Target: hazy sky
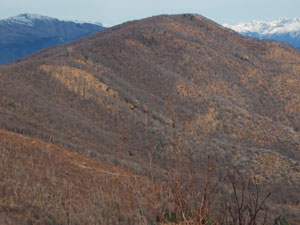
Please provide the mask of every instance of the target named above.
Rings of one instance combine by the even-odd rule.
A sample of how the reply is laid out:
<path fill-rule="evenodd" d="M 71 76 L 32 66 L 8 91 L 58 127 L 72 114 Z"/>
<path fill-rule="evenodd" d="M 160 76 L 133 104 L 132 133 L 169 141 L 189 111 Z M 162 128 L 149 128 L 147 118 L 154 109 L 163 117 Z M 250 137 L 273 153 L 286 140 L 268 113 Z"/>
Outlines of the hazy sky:
<path fill-rule="evenodd" d="M 76 20 L 100 22 L 107 26 L 114 25 L 130 20 L 138 19 L 160 14 L 169 14 L 196 13 L 204 16 L 221 24 L 226 23 L 231 24 L 235 24 L 239 22 L 247 22 L 254 19 L 270 21 L 282 17 L 300 17 L 300 0 L 205 0 L 138 0 L 49 0 L 0 0 L 0 19 L 5 18 L 26 12 L 44 15 L 66 20 Z"/>

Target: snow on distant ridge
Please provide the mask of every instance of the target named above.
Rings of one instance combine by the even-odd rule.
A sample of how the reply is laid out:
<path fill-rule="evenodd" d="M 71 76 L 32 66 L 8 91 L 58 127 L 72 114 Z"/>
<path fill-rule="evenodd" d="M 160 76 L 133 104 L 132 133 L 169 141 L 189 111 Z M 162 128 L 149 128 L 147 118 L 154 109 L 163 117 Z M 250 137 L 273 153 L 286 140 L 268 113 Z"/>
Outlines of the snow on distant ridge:
<path fill-rule="evenodd" d="M 23 13 L 25 14 L 20 14 L 16 16 L 1 20 L 0 21 L 0 25 L 1 23 L 12 24 L 19 24 L 29 26 L 33 26 L 35 20 L 49 21 L 53 21 L 58 19 L 46 16 L 43 16 L 38 14 L 28 13 Z M 98 22 L 92 22 L 80 21 L 74 20 L 76 21 L 66 20 L 62 20 L 60 21 L 67 22 L 72 22 L 80 24 L 94 24 L 99 26 L 103 26 L 103 24 Z"/>
<path fill-rule="evenodd" d="M 34 20 L 49 20 L 47 21 L 56 20 L 53 18 L 36 14 L 26 13 L 23 14 L 20 14 L 16 16 L 1 20 L 0 19 L 0 23 L 17 24 L 25 25 L 29 26 L 33 26 L 34 22 Z"/>
<path fill-rule="evenodd" d="M 225 24 L 222 26 L 229 28 L 230 28 L 240 33 L 247 33 L 249 32 L 254 33 L 258 33 L 262 35 L 267 35 L 278 34 L 287 33 L 300 32 L 300 18 L 281 18 L 275 21 L 267 22 L 254 20 L 248 23 L 240 23 L 236 25 L 231 25 Z"/>
<path fill-rule="evenodd" d="M 77 20 L 64 20 L 62 21 L 69 22 L 73 22 L 79 24 L 92 24 L 100 26 L 102 26 L 104 25 L 100 22 L 85 21 Z"/>

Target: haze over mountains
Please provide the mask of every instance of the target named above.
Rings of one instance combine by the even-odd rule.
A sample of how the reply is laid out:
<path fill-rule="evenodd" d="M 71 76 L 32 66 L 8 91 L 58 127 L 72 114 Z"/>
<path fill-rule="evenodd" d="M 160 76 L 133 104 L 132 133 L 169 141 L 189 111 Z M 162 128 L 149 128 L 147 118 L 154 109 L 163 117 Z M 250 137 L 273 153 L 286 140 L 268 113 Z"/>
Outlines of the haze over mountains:
<path fill-rule="evenodd" d="M 254 20 L 248 23 L 241 23 L 236 25 L 232 25 L 224 24 L 224 26 L 232 29 L 238 32 L 251 37 L 258 38 L 266 39 L 270 39 L 285 43 L 293 46 L 300 49 L 300 18 L 281 18 L 275 21 L 267 22 Z"/>
<path fill-rule="evenodd" d="M 70 21 L 63 21 L 53 18 L 34 14 L 30 14 L 21 14 L 17 16 L 1 20 L 0 21 L 0 65 L 10 62 L 41 49 L 65 43 L 102 30 L 104 27 L 100 24 L 82 23 Z"/>
<path fill-rule="evenodd" d="M 171 16 L 163 15 L 125 23 L 66 44 L 40 51 L 13 63 L 0 67 L 0 133 L 2 150 L 7 159 L 16 159 L 18 163 L 6 167 L 10 174 L 16 174 L 27 182 L 28 191 L 18 187 L 18 181 L 10 175 L 6 175 L 7 183 L 2 182 L 4 205 L 8 207 L 10 221 L 25 215 L 33 221 L 42 223 L 49 218 L 59 224 L 81 224 L 82 217 L 88 219 L 93 224 L 125 224 L 152 224 L 172 221 L 170 217 L 176 212 L 176 189 L 178 185 L 185 203 L 196 199 L 190 192 L 185 192 L 191 184 L 186 182 L 182 188 L 175 180 L 167 180 L 177 174 L 169 168 L 178 165 L 184 171 L 194 171 L 201 191 L 205 182 L 204 168 L 210 155 L 214 176 L 212 184 L 221 178 L 216 197 L 232 196 L 233 191 L 225 178 L 225 173 L 232 173 L 237 176 L 236 180 L 256 177 L 256 185 L 262 190 L 260 197 L 272 190 L 267 206 L 269 210 L 268 224 L 272 224 L 279 215 L 286 217 L 294 224 L 300 224 L 299 208 L 300 200 L 298 189 L 300 182 L 300 88 L 300 51 L 281 43 L 248 38 L 198 15 L 185 14 Z M 40 176 L 34 166 L 40 154 L 46 166 Z M 13 193 L 16 198 L 8 198 L 6 193 Z M 41 198 L 33 193 L 43 193 L 47 194 Z M 80 173 L 80 180 L 76 181 L 76 172 Z M 26 200 L 26 192 L 34 201 Z M 11 165 L 9 160 L 3 160 L 3 164 Z M 180 178 L 185 179 L 189 177 L 186 172 Z M 39 183 L 38 190 L 30 185 Z M 105 215 L 119 215 L 106 219 Z M 35 181 L 30 182 L 32 172 Z M 10 190 L 9 182 L 15 185 Z M 151 170 L 146 166 L 153 163 Z M 81 194 L 83 183 L 85 191 Z M 158 193 L 155 199 L 152 193 Z M 60 166 L 55 169 L 55 162 Z M 79 207 L 82 201 L 83 210 Z M 71 162 L 64 164 L 64 160 Z"/>

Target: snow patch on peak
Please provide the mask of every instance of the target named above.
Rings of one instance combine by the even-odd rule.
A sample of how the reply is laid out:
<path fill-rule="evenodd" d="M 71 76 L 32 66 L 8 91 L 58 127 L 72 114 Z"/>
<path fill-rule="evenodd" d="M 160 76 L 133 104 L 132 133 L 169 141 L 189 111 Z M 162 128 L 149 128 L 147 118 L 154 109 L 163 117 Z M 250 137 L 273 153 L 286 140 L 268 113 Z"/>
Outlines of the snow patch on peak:
<path fill-rule="evenodd" d="M 20 14 L 16 16 L 1 20 L 0 19 L 0 24 L 18 24 L 32 27 L 36 21 L 46 21 L 50 22 L 58 19 L 52 17 L 44 16 L 38 14 L 28 13 L 23 13 L 25 14 Z M 70 22 L 80 24 L 92 24 L 100 26 L 102 26 L 103 28 L 103 24 L 98 22 L 76 21 L 78 20 L 73 21 L 71 20 L 59 20 L 62 22 Z"/>
<path fill-rule="evenodd" d="M 249 32 L 254 33 L 258 33 L 263 35 L 267 35 L 278 34 L 296 32 L 300 30 L 300 18 L 293 18 L 289 19 L 289 18 L 284 17 L 282 18 L 278 18 L 280 19 L 274 21 L 268 22 L 254 20 L 248 23 L 240 23 L 236 25 L 231 25 L 225 24 L 222 26 L 229 28 L 230 28 L 240 33 L 245 33 Z"/>
<path fill-rule="evenodd" d="M 33 26 L 35 20 L 48 20 L 46 21 L 52 20 L 56 20 L 53 18 L 36 14 L 26 13 L 23 14 L 20 14 L 16 16 L 5 19 L 0 21 L 0 23 L 17 24 L 25 25 L 29 26 Z"/>
<path fill-rule="evenodd" d="M 51 20 L 55 18 L 39 15 L 40 14 L 26 13 L 24 14 L 17 15 L 20 17 L 24 17 L 32 20 Z"/>
<path fill-rule="evenodd" d="M 62 20 L 65 22 L 72 22 L 78 24 L 91 24 L 101 26 L 103 27 L 103 24 L 99 22 L 88 21 L 74 20 Z"/>

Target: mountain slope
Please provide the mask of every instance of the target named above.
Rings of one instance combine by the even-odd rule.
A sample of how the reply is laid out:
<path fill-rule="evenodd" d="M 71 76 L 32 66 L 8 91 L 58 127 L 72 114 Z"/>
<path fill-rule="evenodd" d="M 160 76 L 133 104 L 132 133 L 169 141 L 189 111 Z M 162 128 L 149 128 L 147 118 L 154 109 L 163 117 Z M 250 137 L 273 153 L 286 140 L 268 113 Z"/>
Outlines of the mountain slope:
<path fill-rule="evenodd" d="M 290 19 L 286 18 L 282 18 L 275 21 L 269 22 L 257 21 L 253 21 L 249 23 L 242 23 L 235 25 L 231 26 L 226 24 L 224 26 L 232 29 L 238 32 L 248 36 L 258 38 L 275 40 L 281 42 L 291 45 L 297 48 L 300 48 L 300 18 L 294 18 Z"/>
<path fill-rule="evenodd" d="M 153 152 L 153 160 L 157 173 L 167 168 L 174 148 L 182 149 L 183 156 L 188 158 L 190 153 L 195 161 L 192 165 L 196 171 L 202 171 L 208 154 L 216 164 L 216 174 L 221 174 L 228 169 L 233 170 L 245 178 L 256 176 L 265 191 L 269 188 L 273 192 L 271 201 L 273 217 L 283 213 L 296 221 L 300 200 L 295 189 L 300 183 L 299 165 L 300 157 L 300 95 L 299 88 L 300 52 L 290 47 L 276 42 L 255 40 L 238 34 L 198 15 L 177 15 L 173 16 L 160 16 L 126 23 L 65 45 L 41 51 L 9 65 L 0 67 L 0 126 L 4 129 L 41 138 L 102 160 L 108 160 L 116 164 L 122 164 L 134 171 L 142 171 L 147 163 L 136 163 L 141 160 L 147 160 L 150 148 Z M 115 152 L 123 155 L 121 160 L 113 158 Z"/>
<path fill-rule="evenodd" d="M 103 29 L 103 26 L 87 23 L 79 23 L 68 21 L 61 21 L 54 18 L 32 14 L 20 14 L 20 15 L 6 19 L 0 21 L 0 65 L 13 61 L 38 50 L 77 39 L 81 37 L 86 36 L 99 31 Z"/>
<path fill-rule="evenodd" d="M 133 207 L 137 207 L 135 197 L 131 190 L 137 188 L 145 178 L 143 177 L 135 176 L 136 182 L 132 182 L 134 175 L 122 169 L 111 165 L 103 161 L 100 162 L 77 154 L 61 147 L 39 139 L 9 132 L 0 129 L 0 173 L 1 177 L 0 184 L 1 191 L 0 196 L 0 223 L 4 224 L 9 222 L 13 224 L 51 224 L 117 224 L 124 223 L 123 219 L 129 216 Z M 120 216 L 115 217 L 116 213 Z"/>

